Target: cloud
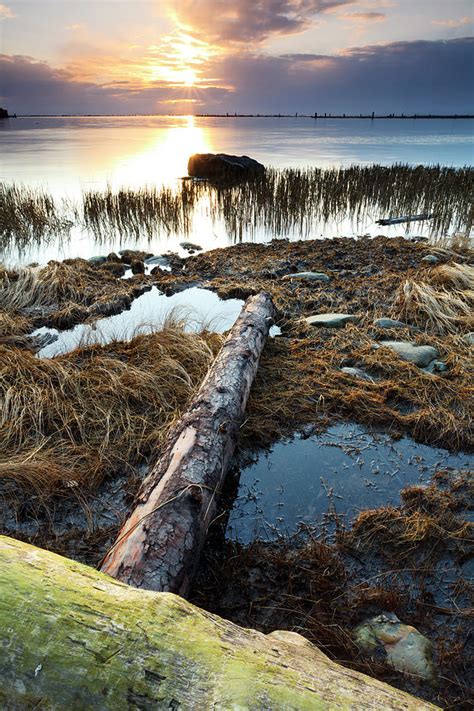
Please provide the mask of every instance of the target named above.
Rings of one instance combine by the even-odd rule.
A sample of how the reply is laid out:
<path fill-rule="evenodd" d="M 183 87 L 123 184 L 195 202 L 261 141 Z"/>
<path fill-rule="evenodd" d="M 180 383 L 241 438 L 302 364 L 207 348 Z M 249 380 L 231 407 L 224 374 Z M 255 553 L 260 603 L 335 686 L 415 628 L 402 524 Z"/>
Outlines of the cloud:
<path fill-rule="evenodd" d="M 360 25 L 362 25 L 381 22 L 386 20 L 386 13 L 376 12 L 371 11 L 369 12 L 364 12 L 346 13 L 341 15 L 342 18 Z"/>
<path fill-rule="evenodd" d="M 16 16 L 10 8 L 6 5 L 2 3 L 0 3 L 0 20 L 9 19 L 15 18 Z"/>
<path fill-rule="evenodd" d="M 457 29 L 464 26 L 469 25 L 473 23 L 473 18 L 466 16 L 456 20 L 457 19 L 431 20 L 431 24 L 439 26 L 446 27 L 452 29 Z"/>
<path fill-rule="evenodd" d="M 88 81 L 78 81 L 70 70 L 55 68 L 45 62 L 39 61 L 31 57 L 18 55 L 0 55 L 0 103 L 14 112 L 21 114 L 79 114 L 116 113 L 120 114 L 135 113 L 157 113 L 169 111 L 169 101 L 177 104 L 194 99 L 197 112 L 208 102 L 218 105 L 229 94 L 228 90 L 218 87 L 207 87 L 192 95 L 187 87 L 168 86 L 158 81 L 147 86 L 140 86 L 131 80 L 126 79 L 100 84 Z"/>
<path fill-rule="evenodd" d="M 474 55 L 474 38 L 460 38 L 450 40 L 401 42 L 354 47 L 333 55 L 315 53 L 287 54 L 278 56 L 240 51 L 212 57 L 206 66 L 206 75 L 214 78 L 205 85 L 190 87 L 167 83 L 161 79 L 147 82 L 137 81 L 133 72 L 114 75 L 107 81 L 79 80 L 72 69 L 56 68 L 30 57 L 0 55 L 0 104 L 17 113 L 159 113 L 187 111 L 217 113 L 235 112 L 288 113 L 361 112 L 474 113 L 471 67 Z"/>
<path fill-rule="evenodd" d="M 86 25 L 83 23 L 75 23 L 66 26 L 65 29 L 73 32 L 82 31 L 86 29 Z"/>
<path fill-rule="evenodd" d="M 208 42 L 220 44 L 224 42 L 241 43 L 255 42 L 260 43 L 272 35 L 287 34 L 302 32 L 312 25 L 317 15 L 342 6 L 353 4 L 357 0 L 235 0 L 231 3 L 227 0 L 175 0 L 169 7 L 178 24 Z"/>

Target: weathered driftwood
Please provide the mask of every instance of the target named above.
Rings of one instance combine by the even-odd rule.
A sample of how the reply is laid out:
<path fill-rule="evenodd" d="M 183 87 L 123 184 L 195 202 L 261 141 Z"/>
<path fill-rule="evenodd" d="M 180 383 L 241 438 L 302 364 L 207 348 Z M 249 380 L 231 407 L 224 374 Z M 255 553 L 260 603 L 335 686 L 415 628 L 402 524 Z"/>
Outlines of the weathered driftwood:
<path fill-rule="evenodd" d="M 422 214 L 411 216 L 404 216 L 393 218 L 380 219 L 376 221 L 376 224 L 383 226 L 398 224 L 407 223 L 417 221 L 423 221 L 434 218 L 434 214 L 430 214 Z"/>
<path fill-rule="evenodd" d="M 242 628 L 200 609 L 172 594 L 150 592 L 129 587 L 93 569 L 57 555 L 5 537 L 0 537 L 0 708 L 15 711 L 42 709 L 66 711 L 173 709 L 191 710 L 230 709 L 278 710 L 337 709 L 422 711 L 436 708 L 384 683 L 338 665 L 299 635 L 289 632 L 278 632 L 268 635 Z"/>
<path fill-rule="evenodd" d="M 248 299 L 239 317 L 189 408 L 172 432 L 169 445 L 145 481 L 139 493 L 137 505 L 121 530 L 115 543 L 104 559 L 101 570 L 118 579 L 137 587 L 187 594 L 210 523 L 216 514 L 216 500 L 230 460 L 233 454 L 251 386 L 256 373 L 260 356 L 273 321 L 274 307 L 269 293 L 261 293 Z"/>

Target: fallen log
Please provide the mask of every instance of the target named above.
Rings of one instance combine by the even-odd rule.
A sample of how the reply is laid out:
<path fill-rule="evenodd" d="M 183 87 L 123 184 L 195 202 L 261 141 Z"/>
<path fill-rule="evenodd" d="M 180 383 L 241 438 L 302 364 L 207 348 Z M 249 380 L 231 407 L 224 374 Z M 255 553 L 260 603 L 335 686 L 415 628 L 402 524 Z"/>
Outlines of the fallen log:
<path fill-rule="evenodd" d="M 394 218 L 390 218 L 380 219 L 376 221 L 376 224 L 383 226 L 393 225 L 398 224 L 407 223 L 417 221 L 423 221 L 434 218 L 434 214 L 430 214 L 422 214 L 411 216 L 403 216 Z"/>
<path fill-rule="evenodd" d="M 243 628 L 200 609 L 173 594 L 136 590 L 86 566 L 19 541 L 0 536 L 0 705 L 9 711 L 22 711 L 26 709 L 85 710 L 100 709 L 105 711 L 159 709 L 203 710 L 212 709 L 250 709 L 261 710 L 340 709 L 426 711 L 435 707 L 381 682 L 332 662 L 319 650 L 297 633 L 275 632 L 269 635 Z"/>
<path fill-rule="evenodd" d="M 136 507 L 120 531 L 117 540 L 102 562 L 101 570 L 122 581 L 138 587 L 159 591 L 170 591 L 185 596 L 188 591 L 209 526 L 216 513 L 216 500 L 236 445 L 239 428 L 242 422 L 250 389 L 257 370 L 260 356 L 273 321 L 274 307 L 270 295 L 263 292 L 248 299 L 208 374 L 185 414 L 173 429 L 168 446 L 144 482 L 139 493 Z"/>

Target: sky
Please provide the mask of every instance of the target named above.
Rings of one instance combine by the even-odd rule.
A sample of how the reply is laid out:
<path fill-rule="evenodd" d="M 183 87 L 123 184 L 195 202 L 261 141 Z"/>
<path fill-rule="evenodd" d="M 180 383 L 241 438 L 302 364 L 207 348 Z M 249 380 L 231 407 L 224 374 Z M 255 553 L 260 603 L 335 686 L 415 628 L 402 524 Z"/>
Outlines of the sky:
<path fill-rule="evenodd" d="M 5 0 L 0 2 L 0 105 L 18 114 L 253 113 L 370 113 L 474 113 L 474 0 Z"/>

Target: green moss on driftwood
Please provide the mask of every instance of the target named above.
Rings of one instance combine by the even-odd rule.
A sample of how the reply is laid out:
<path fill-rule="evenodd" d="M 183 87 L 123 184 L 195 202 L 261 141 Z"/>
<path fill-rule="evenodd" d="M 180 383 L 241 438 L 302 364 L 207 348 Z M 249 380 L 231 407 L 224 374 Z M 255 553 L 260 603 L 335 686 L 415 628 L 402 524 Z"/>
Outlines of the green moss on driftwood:
<path fill-rule="evenodd" d="M 203 611 L 173 594 L 148 592 L 129 587 L 77 562 L 5 537 L 0 537 L 0 624 L 2 647 L 0 662 L 0 706 L 9 710 L 34 708 L 51 709 L 182 709 L 426 709 L 434 707 L 378 681 L 333 663 L 320 651 L 300 636 L 289 632 L 276 632 L 268 636 L 242 628 Z"/>

